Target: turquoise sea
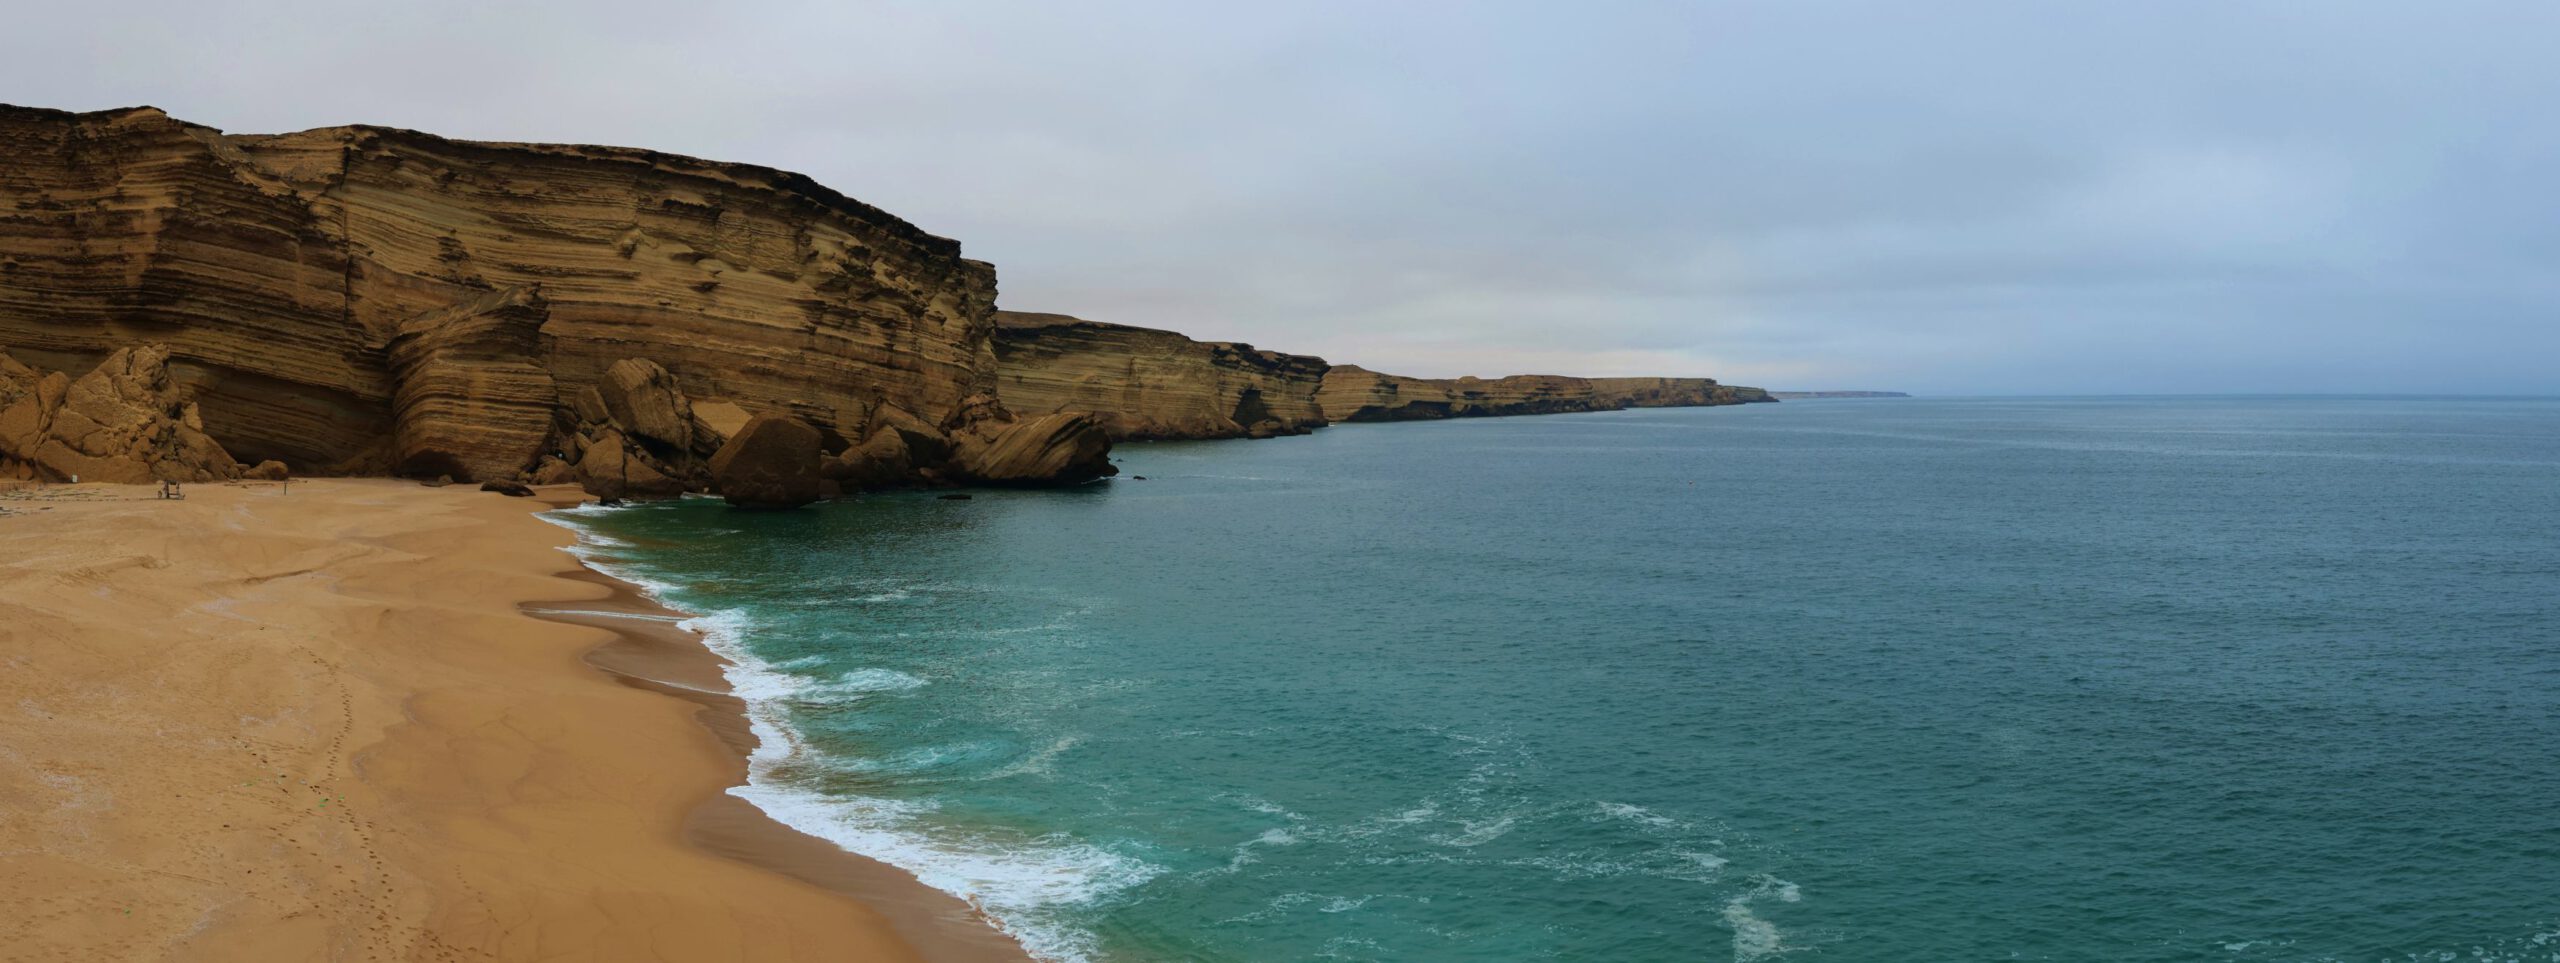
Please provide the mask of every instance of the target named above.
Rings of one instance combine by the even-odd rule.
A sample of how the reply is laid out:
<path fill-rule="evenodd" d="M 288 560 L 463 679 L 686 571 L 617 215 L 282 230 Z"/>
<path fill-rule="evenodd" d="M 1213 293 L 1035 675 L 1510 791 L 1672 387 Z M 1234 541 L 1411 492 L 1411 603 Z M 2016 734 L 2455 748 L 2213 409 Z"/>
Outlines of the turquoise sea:
<path fill-rule="evenodd" d="M 2239 397 L 2233 398 L 1847 401 L 1342 427 L 1275 441 L 1123 445 L 1121 479 L 1077 491 L 878 496 L 786 514 L 741 513 L 709 500 L 563 512 L 598 563 L 692 612 L 726 654 L 766 742 L 744 795 L 789 822 L 976 900 L 1036 951 L 1058 960 L 1696 961 L 1701 960 L 2560 961 L 2560 401 Z"/>

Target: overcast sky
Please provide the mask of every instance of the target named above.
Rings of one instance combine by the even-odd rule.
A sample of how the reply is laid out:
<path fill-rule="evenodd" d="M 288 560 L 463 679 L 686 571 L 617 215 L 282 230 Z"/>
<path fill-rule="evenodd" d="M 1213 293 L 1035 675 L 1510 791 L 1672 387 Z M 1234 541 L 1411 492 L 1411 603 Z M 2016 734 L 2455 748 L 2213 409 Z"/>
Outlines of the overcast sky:
<path fill-rule="evenodd" d="M 1168 328 L 1418 375 L 1548 373 L 1701 375 L 1778 388 L 1885 388 L 1937 394 L 2269 391 L 2560 393 L 2560 2 L 2120 2 L 1355 3 L 434 3 L 375 13 L 358 3 L 117 2 L 23 4 L 0 34 L 0 101 L 82 110 L 144 103 L 236 133 L 372 122 L 470 138 L 627 144 L 798 170 L 949 237 L 1000 268 L 1003 306 Z"/>

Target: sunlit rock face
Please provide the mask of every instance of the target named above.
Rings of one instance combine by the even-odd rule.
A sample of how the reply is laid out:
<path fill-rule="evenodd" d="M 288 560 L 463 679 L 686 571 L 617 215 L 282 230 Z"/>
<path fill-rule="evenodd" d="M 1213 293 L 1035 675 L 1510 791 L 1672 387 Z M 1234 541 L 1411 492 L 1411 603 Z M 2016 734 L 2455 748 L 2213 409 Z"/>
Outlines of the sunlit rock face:
<path fill-rule="evenodd" d="M 960 257 L 960 246 L 793 173 L 628 148 L 465 142 L 391 128 L 340 127 L 269 136 L 229 135 L 143 107 L 81 114 L 0 105 L 0 346 L 32 370 L 89 372 L 114 351 L 144 343 L 166 346 L 168 374 L 200 413 L 204 433 L 243 461 L 279 459 L 301 472 L 513 475 L 584 454 L 578 426 L 611 425 L 619 443 L 678 476 L 699 475 L 708 451 L 682 429 L 580 417 L 573 400 L 603 384 L 616 363 L 641 358 L 666 372 L 677 395 L 717 411 L 790 414 L 834 440 L 863 437 L 869 411 L 884 400 L 933 423 L 994 387 L 993 267 Z"/>
<path fill-rule="evenodd" d="M 1239 438 L 1304 433 L 1329 421 L 1315 398 L 1328 365 L 1322 358 L 1255 349 L 1247 344 L 1198 341 L 1174 332 L 1090 321 L 1065 315 L 998 311 L 995 347 L 998 360 L 998 392 L 1008 407 L 1022 415 L 1088 411 L 1115 440 Z"/>

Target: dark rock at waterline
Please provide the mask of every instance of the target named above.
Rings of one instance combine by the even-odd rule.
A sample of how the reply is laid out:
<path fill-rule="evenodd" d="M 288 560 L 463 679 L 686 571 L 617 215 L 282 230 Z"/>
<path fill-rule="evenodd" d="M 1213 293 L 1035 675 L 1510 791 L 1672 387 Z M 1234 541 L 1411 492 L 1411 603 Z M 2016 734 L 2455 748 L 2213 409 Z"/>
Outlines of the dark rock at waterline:
<path fill-rule="evenodd" d="M 531 488 L 521 483 L 510 481 L 491 481 L 481 484 L 480 490 L 486 492 L 492 492 L 512 497 L 531 497 L 534 493 Z"/>
<path fill-rule="evenodd" d="M 716 490 L 734 506 L 759 509 L 794 509 L 818 500 L 822 494 L 821 478 L 822 436 L 815 428 L 793 416 L 767 413 L 754 416 L 712 456 L 709 467 Z"/>
<path fill-rule="evenodd" d="M 987 484 L 1030 487 L 1060 486 L 1078 484 L 1117 474 L 1118 469 L 1108 461 L 1109 438 L 1091 413 L 1058 413 L 1020 421 L 987 420 L 976 423 L 965 432 L 955 457 L 956 466 L 968 479 Z"/>
<path fill-rule="evenodd" d="M 849 447 L 838 455 L 825 461 L 820 470 L 822 477 L 848 491 L 871 491 L 904 486 L 914 477 L 911 444 L 896 429 L 884 428 L 872 433 L 862 444 Z"/>

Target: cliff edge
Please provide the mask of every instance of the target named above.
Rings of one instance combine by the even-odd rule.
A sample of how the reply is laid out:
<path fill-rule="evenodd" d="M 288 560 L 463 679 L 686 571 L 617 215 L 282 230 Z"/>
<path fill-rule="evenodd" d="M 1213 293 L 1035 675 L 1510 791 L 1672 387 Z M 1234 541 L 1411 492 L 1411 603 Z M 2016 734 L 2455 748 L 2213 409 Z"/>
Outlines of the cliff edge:
<path fill-rule="evenodd" d="M 1617 410 L 1634 407 L 1712 406 L 1776 401 L 1761 389 L 1726 385 L 1705 378 L 1586 378 L 1550 375 L 1518 375 L 1499 378 L 1420 379 L 1371 371 L 1354 365 L 1336 365 L 1326 373 L 1317 402 L 1338 421 L 1391 421 Z"/>
<path fill-rule="evenodd" d="M 1316 397 L 1329 365 L 1321 358 L 1256 349 L 1248 344 L 1197 341 L 1175 332 L 1083 320 L 1072 316 L 998 310 L 995 340 L 999 396 L 1016 412 L 1092 411 L 1115 440 L 1145 440 L 1259 437 L 1304 433 L 1329 423 Z"/>
<path fill-rule="evenodd" d="M 708 460 L 750 415 L 783 414 L 814 427 L 825 457 L 896 425 L 931 434 L 905 480 L 968 479 L 967 439 L 993 440 L 1013 417 L 988 399 L 995 387 L 993 266 L 961 256 L 961 246 L 791 172 L 629 148 L 460 141 L 390 127 L 346 126 L 267 136 L 226 134 L 146 107 L 79 113 L 0 105 L 0 345 L 13 383 L 42 384 L 48 371 L 82 378 L 125 350 L 148 345 L 167 382 L 146 392 L 238 462 L 280 461 L 303 473 L 446 475 L 469 480 L 584 480 L 591 488 L 650 493 L 709 488 Z M 0 448 L 0 474 L 67 476 L 70 463 L 40 448 Z"/>

